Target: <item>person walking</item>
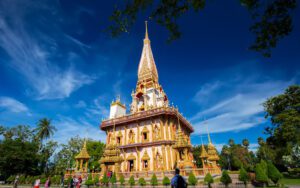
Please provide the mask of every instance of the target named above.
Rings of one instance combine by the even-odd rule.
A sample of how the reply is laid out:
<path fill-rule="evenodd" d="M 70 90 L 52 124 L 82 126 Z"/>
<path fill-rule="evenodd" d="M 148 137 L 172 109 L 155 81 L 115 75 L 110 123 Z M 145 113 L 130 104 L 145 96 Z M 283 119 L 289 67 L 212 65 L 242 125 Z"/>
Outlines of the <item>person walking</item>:
<path fill-rule="evenodd" d="M 185 180 L 180 174 L 180 171 L 177 167 L 175 170 L 175 176 L 172 178 L 171 183 L 171 187 L 174 188 L 186 188 L 187 186 L 187 184 Z"/>
<path fill-rule="evenodd" d="M 49 176 L 45 183 L 45 188 L 49 188 L 51 184 L 51 181 Z"/>

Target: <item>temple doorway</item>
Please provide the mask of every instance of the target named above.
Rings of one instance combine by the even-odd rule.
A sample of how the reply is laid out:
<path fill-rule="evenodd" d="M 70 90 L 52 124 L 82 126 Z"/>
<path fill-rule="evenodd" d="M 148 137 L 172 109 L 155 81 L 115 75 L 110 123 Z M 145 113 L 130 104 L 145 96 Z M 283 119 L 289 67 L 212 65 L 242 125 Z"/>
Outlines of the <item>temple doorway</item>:
<path fill-rule="evenodd" d="M 133 160 L 129 160 L 129 170 L 130 172 L 134 171 L 134 161 Z"/>

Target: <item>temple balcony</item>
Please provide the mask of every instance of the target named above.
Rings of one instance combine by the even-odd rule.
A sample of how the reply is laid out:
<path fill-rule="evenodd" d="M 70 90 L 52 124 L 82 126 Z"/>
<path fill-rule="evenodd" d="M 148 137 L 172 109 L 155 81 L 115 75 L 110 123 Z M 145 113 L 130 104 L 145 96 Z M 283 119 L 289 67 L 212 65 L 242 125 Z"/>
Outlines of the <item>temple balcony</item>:
<path fill-rule="evenodd" d="M 140 120 L 150 119 L 157 116 L 166 115 L 173 116 L 177 118 L 178 117 L 180 121 L 182 126 L 186 127 L 191 131 L 189 132 L 194 132 L 194 130 L 192 126 L 189 121 L 186 120 L 183 116 L 178 110 L 177 108 L 173 107 L 158 107 L 160 108 L 155 108 L 144 111 L 139 112 L 132 114 L 128 114 L 124 116 L 112 119 L 104 120 L 102 122 L 100 126 L 100 130 L 104 130 L 107 128 L 115 125 L 116 126 L 127 125 L 128 123 L 132 123 L 136 122 Z"/>

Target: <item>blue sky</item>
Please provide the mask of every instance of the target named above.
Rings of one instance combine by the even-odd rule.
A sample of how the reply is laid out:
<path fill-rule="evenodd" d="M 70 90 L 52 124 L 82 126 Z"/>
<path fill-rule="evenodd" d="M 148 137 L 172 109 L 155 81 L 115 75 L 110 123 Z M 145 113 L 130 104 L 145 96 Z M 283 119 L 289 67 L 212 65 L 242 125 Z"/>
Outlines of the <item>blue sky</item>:
<path fill-rule="evenodd" d="M 148 16 L 142 13 L 130 32 L 113 39 L 104 31 L 109 25 L 109 17 L 114 7 L 114 1 L 49 1 L 33 1 L 1 0 L 0 6 L 0 124 L 7 126 L 22 124 L 35 126 L 40 118 L 49 117 L 58 130 L 53 138 L 62 143 L 74 135 L 86 136 L 103 141 L 106 135 L 98 129 L 101 119 L 108 116 L 110 103 L 117 95 L 121 95 L 121 100 L 128 105 L 131 99 L 130 94 L 136 83 L 138 62 L 140 57 L 144 35 L 144 21 Z M 149 21 L 149 34 L 159 74 L 159 79 L 169 98 L 192 123 L 195 129 L 192 138 L 192 144 L 201 144 L 201 135 L 206 143 L 205 118 L 213 140 L 219 149 L 231 137 L 238 142 L 247 137 L 255 149 L 257 137 L 264 136 L 263 129 L 270 122 L 265 119 L 262 104 L 267 98 L 283 92 L 285 88 L 292 84 L 299 84 L 300 78 L 299 64 L 300 60 L 300 24 L 299 7 L 294 12 L 294 29 L 290 36 L 280 41 L 271 58 L 263 58 L 260 54 L 247 50 L 254 38 L 248 29 L 252 22 L 247 11 L 234 0 L 225 1 L 208 1 L 206 8 L 198 13 L 189 13 L 179 20 L 182 36 L 179 40 L 167 44 L 168 31 L 153 22 Z"/>

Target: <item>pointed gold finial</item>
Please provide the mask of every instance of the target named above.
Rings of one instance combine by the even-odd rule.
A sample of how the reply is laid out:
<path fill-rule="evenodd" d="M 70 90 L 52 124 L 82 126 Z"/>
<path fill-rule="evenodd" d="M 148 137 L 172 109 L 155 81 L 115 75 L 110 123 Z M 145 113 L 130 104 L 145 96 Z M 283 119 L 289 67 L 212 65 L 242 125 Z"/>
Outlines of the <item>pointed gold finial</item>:
<path fill-rule="evenodd" d="M 207 122 L 205 122 L 206 127 L 208 136 L 208 140 L 210 144 L 212 144 L 210 136 L 208 129 Z"/>
<path fill-rule="evenodd" d="M 149 39 L 148 36 L 148 28 L 147 23 L 149 22 L 145 21 L 145 29 L 146 27 L 145 34 L 145 39 Z"/>
<path fill-rule="evenodd" d="M 144 44 L 149 44 L 150 42 L 148 34 L 148 23 L 147 25 L 148 21 L 145 21 L 145 35 Z"/>

